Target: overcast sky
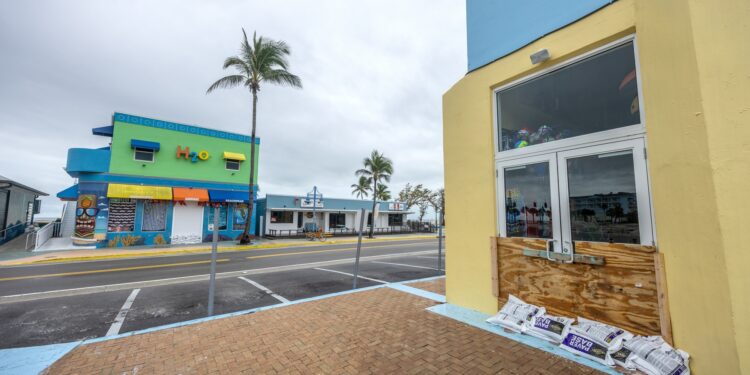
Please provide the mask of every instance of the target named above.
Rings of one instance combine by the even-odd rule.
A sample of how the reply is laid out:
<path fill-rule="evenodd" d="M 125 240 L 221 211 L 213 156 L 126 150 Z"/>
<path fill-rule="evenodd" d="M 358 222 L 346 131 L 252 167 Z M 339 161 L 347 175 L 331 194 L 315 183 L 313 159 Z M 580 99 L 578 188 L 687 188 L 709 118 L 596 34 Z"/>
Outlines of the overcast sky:
<path fill-rule="evenodd" d="M 109 125 L 114 111 L 249 134 L 250 93 L 240 88 L 204 95 L 208 85 L 229 72 L 220 69 L 225 58 L 238 52 L 242 27 L 271 38 L 286 40 L 292 49 L 290 70 L 301 77 L 305 89 L 263 86 L 259 98 L 258 131 L 261 142 L 259 181 L 261 193 L 304 194 L 315 185 L 328 197 L 349 197 L 355 171 L 373 148 L 394 160 L 395 171 L 390 187 L 394 196 L 408 181 L 436 188 L 443 185 L 441 95 L 466 72 L 465 1 L 425 1 L 33 1 L 0 1 L 0 174 L 51 194 L 43 201 L 42 216 L 59 215 L 62 205 L 54 195 L 74 182 L 63 170 L 68 147 L 105 147 L 108 139 L 91 135 L 92 127 Z"/>

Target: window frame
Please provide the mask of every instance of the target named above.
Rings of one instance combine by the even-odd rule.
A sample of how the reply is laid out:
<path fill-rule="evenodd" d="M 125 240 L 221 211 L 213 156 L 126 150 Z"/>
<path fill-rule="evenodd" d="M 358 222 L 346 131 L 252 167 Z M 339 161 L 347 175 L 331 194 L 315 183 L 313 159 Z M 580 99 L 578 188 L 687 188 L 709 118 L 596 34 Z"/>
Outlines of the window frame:
<path fill-rule="evenodd" d="M 272 224 L 294 224 L 294 211 L 280 210 L 270 210 L 269 219 L 269 223 Z M 288 222 L 284 221 L 278 221 L 278 217 L 276 221 L 272 221 L 274 216 L 274 213 L 280 213 L 284 215 L 288 215 L 291 219 L 292 220 Z"/>
<path fill-rule="evenodd" d="M 134 149 L 133 147 L 133 160 L 137 162 L 146 163 L 154 163 L 155 161 L 155 154 L 156 154 L 155 150 L 135 147 Z M 151 160 L 142 160 L 137 158 L 136 156 L 139 152 L 147 152 L 151 154 Z"/>
<path fill-rule="evenodd" d="M 241 169 L 241 162 L 240 160 L 230 159 L 225 159 L 225 170 L 232 171 L 240 171 Z M 229 168 L 228 166 L 230 162 L 236 163 L 237 164 L 237 168 L 235 169 Z"/>
<path fill-rule="evenodd" d="M 391 227 L 400 227 L 404 226 L 404 214 L 400 213 L 389 213 L 388 220 L 388 226 Z M 392 224 L 392 218 L 396 217 L 397 215 L 400 216 L 400 223 L 401 224 L 397 225 Z"/>
<path fill-rule="evenodd" d="M 635 34 L 624 37 L 548 67 L 532 73 L 510 82 L 494 88 L 491 93 L 492 117 L 492 127 L 494 154 L 495 161 L 507 160 L 552 152 L 562 151 L 585 146 L 611 142 L 615 140 L 623 140 L 641 137 L 645 136 L 645 114 L 637 40 Z M 501 151 L 499 142 L 500 132 L 500 109 L 497 102 L 498 93 L 523 84 L 534 79 L 554 72 L 586 59 L 590 58 L 628 43 L 632 43 L 635 63 L 640 119 L 638 124 L 597 132 L 516 149 Z"/>

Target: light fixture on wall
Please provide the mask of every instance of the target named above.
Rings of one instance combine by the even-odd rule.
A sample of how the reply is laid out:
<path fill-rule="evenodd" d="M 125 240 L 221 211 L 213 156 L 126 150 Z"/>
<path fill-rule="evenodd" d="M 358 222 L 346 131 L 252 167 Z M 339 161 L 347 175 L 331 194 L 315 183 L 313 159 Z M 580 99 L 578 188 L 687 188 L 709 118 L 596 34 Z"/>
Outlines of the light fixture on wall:
<path fill-rule="evenodd" d="M 548 50 L 547 49 L 543 49 L 530 55 L 530 57 L 532 64 L 537 64 L 546 61 L 550 59 L 550 55 Z"/>

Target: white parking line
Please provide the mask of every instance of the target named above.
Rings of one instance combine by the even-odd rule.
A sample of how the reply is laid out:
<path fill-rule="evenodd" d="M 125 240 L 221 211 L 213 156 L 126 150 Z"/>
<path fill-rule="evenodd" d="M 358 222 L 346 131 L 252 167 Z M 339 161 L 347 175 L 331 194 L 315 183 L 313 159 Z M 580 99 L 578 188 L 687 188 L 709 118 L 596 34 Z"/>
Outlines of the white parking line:
<path fill-rule="evenodd" d="M 141 289 L 134 289 L 126 300 L 106 334 L 106 336 L 111 336 L 119 334 L 119 332 L 128 312 L 140 290 Z"/>
<path fill-rule="evenodd" d="M 436 268 L 423 266 L 419 266 L 407 264 L 397 263 L 387 262 L 377 261 L 373 261 L 370 263 L 377 263 L 381 264 L 394 265 L 408 267 L 418 268 L 422 269 L 439 270 Z"/>
<path fill-rule="evenodd" d="M 238 278 L 243 280 L 261 290 L 265 292 L 283 303 L 288 303 L 291 302 L 287 299 L 275 293 L 269 289 L 262 285 L 252 280 L 248 279 L 244 277 L 238 277 Z"/>
<path fill-rule="evenodd" d="M 322 268 L 313 268 L 316 270 L 324 271 L 341 274 L 346 275 L 353 277 L 354 277 L 354 275 L 350 273 L 343 272 L 335 270 L 326 269 Z M 386 284 L 390 283 L 389 282 L 372 278 L 365 277 L 360 275 L 358 275 L 358 279 L 359 278 L 376 282 Z"/>

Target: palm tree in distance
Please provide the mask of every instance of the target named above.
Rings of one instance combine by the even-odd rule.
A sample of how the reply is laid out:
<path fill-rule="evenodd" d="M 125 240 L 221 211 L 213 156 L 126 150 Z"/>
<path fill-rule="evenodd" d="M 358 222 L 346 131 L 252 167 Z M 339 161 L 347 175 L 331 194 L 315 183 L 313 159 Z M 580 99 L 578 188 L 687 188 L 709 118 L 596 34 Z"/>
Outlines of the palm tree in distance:
<path fill-rule="evenodd" d="M 377 200 L 383 201 L 387 201 L 391 199 L 391 193 L 388 189 L 387 185 L 380 183 L 382 184 L 378 185 L 377 190 L 375 193 L 377 197 Z"/>
<path fill-rule="evenodd" d="M 370 180 L 364 176 L 360 176 L 357 184 L 351 184 L 351 188 L 353 188 L 352 193 L 354 195 L 361 199 L 368 196 L 371 188 Z"/>
<path fill-rule="evenodd" d="M 364 168 L 356 171 L 354 174 L 368 178 L 373 184 L 371 192 L 377 192 L 379 183 L 384 182 L 390 182 L 391 175 L 393 174 L 393 165 L 391 160 L 376 150 L 373 150 L 370 156 L 363 160 Z M 377 202 L 377 194 L 373 194 L 372 215 L 372 226 L 371 224 L 368 237 L 373 238 L 375 223 L 375 217 L 374 213 Z"/>
<path fill-rule="evenodd" d="M 256 126 L 258 93 L 263 82 L 271 84 L 301 88 L 302 86 L 300 78 L 287 70 L 289 65 L 287 59 L 290 52 L 289 46 L 283 41 L 278 41 L 253 34 L 252 44 L 248 39 L 246 32 L 243 27 L 243 39 L 238 55 L 226 58 L 222 69 L 233 67 L 238 74 L 229 75 L 219 79 L 207 89 L 206 94 L 210 93 L 219 88 L 231 88 L 241 86 L 245 87 L 252 93 L 252 116 L 249 187 L 248 198 L 248 209 L 243 233 L 240 237 L 240 244 L 245 244 L 250 242 L 249 230 L 254 202 L 255 168 Z"/>

